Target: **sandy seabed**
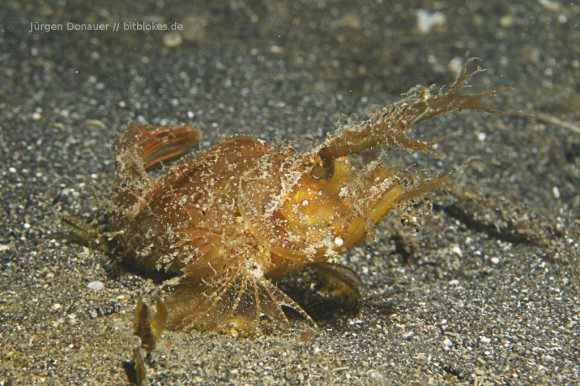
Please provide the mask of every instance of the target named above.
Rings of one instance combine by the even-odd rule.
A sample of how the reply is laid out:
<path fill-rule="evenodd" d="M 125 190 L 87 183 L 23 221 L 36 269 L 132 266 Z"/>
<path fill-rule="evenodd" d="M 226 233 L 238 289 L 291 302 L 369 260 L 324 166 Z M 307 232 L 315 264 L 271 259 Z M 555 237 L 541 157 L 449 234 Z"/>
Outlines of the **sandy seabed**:
<path fill-rule="evenodd" d="M 279 139 L 307 144 L 334 129 L 342 114 L 364 115 L 371 104 L 389 104 L 415 84 L 449 83 L 465 59 L 477 55 L 488 70 L 474 81 L 477 90 L 508 86 L 514 91 L 489 101 L 495 107 L 536 113 L 539 118 L 488 115 L 474 112 L 453 113 L 420 126 L 416 135 L 426 139 L 449 135 L 437 147 L 442 159 L 393 153 L 392 166 L 410 165 L 436 173 L 454 170 L 455 185 L 477 191 L 496 205 L 487 211 L 438 193 L 431 195 L 435 209 L 417 231 L 404 233 L 411 250 L 402 247 L 395 218 L 388 219 L 377 229 L 376 240 L 353 250 L 343 260 L 361 276 L 367 288 L 360 312 L 352 314 L 321 300 L 300 277 L 291 280 L 292 294 L 320 324 L 313 333 L 299 317 L 292 318 L 295 329 L 282 334 L 240 339 L 225 335 L 165 332 L 148 363 L 148 380 L 154 384 L 298 383 L 407 384 L 412 383 L 577 384 L 577 249 L 579 108 L 578 7 L 568 2 L 526 2 L 526 6 L 502 0 L 454 2 L 410 1 L 402 5 L 394 1 L 282 2 L 112 2 L 106 6 L 80 2 L 7 0 L 0 7 L 2 30 L 0 37 L 0 218 L 0 384 L 126 383 L 130 381 L 132 314 L 139 294 L 152 292 L 153 281 L 129 271 L 109 256 L 67 241 L 58 218 L 67 213 L 86 220 L 96 218 L 113 181 L 113 137 L 130 121 L 164 124 L 195 123 L 204 131 L 203 149 L 233 135 L 247 135 L 274 142 Z M 133 22 L 182 23 L 183 31 L 31 31 L 31 23 L 95 25 Z"/>

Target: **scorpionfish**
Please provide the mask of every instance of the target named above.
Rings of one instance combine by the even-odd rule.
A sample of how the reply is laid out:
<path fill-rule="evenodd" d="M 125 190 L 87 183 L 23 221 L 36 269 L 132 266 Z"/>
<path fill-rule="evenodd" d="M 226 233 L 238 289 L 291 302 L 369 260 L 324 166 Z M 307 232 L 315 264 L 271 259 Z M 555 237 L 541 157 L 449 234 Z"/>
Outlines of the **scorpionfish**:
<path fill-rule="evenodd" d="M 110 234 L 122 258 L 143 272 L 165 272 L 175 277 L 167 286 L 167 321 L 169 327 L 207 331 L 229 331 L 233 329 L 247 333 L 261 331 L 263 326 L 290 326 L 283 307 L 293 308 L 311 323 L 316 324 L 305 310 L 272 282 L 307 266 L 319 271 L 335 286 L 359 297 L 357 275 L 349 269 L 337 263 L 340 256 L 364 240 L 368 233 L 398 205 L 442 186 L 445 178 L 420 179 L 409 187 L 402 183 L 402 179 L 376 161 L 359 168 L 354 166 L 348 156 L 379 145 L 395 146 L 432 155 L 431 147 L 436 141 L 424 142 L 408 136 L 406 132 L 417 123 L 449 111 L 468 109 L 499 112 L 482 102 L 482 98 L 495 94 L 501 90 L 470 94 L 461 91 L 478 69 L 467 71 L 468 61 L 458 77 L 447 89 L 416 86 L 400 100 L 390 106 L 377 109 L 362 123 L 341 128 L 304 154 L 289 146 L 271 146 L 259 139 L 239 137 L 226 140 L 209 149 L 182 157 L 161 173 L 153 173 L 163 162 L 183 155 L 200 141 L 199 129 L 187 125 L 173 129 L 131 124 L 117 143 L 117 179 L 112 200 Z"/>

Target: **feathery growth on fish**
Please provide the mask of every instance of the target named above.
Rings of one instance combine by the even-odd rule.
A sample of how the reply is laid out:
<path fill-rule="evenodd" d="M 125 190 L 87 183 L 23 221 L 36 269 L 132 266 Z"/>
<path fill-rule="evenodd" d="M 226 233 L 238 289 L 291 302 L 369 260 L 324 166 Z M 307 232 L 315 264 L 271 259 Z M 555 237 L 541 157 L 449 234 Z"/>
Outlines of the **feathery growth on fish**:
<path fill-rule="evenodd" d="M 483 103 L 482 98 L 496 94 L 499 90 L 473 94 L 462 93 L 461 89 L 480 69 L 468 71 L 469 60 L 453 84 L 446 90 L 417 86 L 393 105 L 376 110 L 362 123 L 341 128 L 311 151 L 301 153 L 290 147 L 271 147 L 263 141 L 251 138 L 233 138 L 181 159 L 157 178 L 150 172 L 164 161 L 182 155 L 199 142 L 200 132 L 191 126 L 169 129 L 131 124 L 118 144 L 117 175 L 110 225 L 118 253 L 140 271 L 151 272 L 163 271 L 178 277 L 168 285 L 167 310 L 162 313 L 171 328 L 252 333 L 265 327 L 290 326 L 282 306 L 293 308 L 311 323 L 316 324 L 299 305 L 275 285 L 272 281 L 307 266 L 319 271 L 331 284 L 356 298 L 361 295 L 357 288 L 358 278 L 354 272 L 338 263 L 340 255 L 362 242 L 371 230 L 394 209 L 402 215 L 401 205 L 443 185 L 445 178 L 419 179 L 409 187 L 402 183 L 402 179 L 376 161 L 359 170 L 352 165 L 348 156 L 379 145 L 387 145 L 430 154 L 433 142 L 422 142 L 405 134 L 413 125 L 446 112 L 467 109 L 498 112 Z"/>

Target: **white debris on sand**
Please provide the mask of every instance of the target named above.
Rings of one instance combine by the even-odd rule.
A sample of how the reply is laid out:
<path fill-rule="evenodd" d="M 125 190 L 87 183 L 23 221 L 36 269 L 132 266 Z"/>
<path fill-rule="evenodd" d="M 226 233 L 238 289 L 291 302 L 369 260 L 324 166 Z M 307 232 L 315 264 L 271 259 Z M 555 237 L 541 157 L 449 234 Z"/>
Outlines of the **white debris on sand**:
<path fill-rule="evenodd" d="M 439 12 L 434 12 L 432 13 L 423 9 L 417 10 L 417 27 L 420 33 L 425 34 L 430 33 L 433 28 L 437 26 L 443 26 L 446 21 L 446 17 L 443 13 Z"/>
<path fill-rule="evenodd" d="M 94 291 L 99 291 L 103 289 L 105 284 L 99 281 L 92 281 L 94 282 L 90 282 L 88 285 L 89 290 Z"/>

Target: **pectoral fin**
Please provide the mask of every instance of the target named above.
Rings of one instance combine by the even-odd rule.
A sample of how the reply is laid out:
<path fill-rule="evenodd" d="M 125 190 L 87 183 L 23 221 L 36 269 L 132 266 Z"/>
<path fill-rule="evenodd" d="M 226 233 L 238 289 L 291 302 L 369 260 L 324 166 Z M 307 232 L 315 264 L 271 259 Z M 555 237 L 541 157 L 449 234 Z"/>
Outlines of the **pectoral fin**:
<path fill-rule="evenodd" d="M 349 308 L 356 308 L 363 296 L 362 290 L 363 286 L 361 278 L 351 269 L 345 266 L 338 264 L 325 262 L 311 265 L 310 267 L 316 271 L 321 277 L 322 292 L 326 293 L 345 306 Z"/>

